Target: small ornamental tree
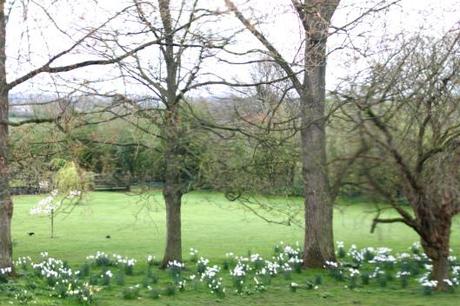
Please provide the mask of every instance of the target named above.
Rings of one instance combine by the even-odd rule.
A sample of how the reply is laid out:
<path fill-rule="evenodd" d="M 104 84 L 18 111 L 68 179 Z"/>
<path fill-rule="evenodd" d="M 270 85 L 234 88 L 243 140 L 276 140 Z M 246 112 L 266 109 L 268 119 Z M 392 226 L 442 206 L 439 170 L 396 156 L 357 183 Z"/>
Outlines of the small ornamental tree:
<path fill-rule="evenodd" d="M 73 161 L 63 163 L 61 168 L 58 170 L 54 176 L 53 185 L 54 188 L 48 196 L 38 202 L 30 211 L 32 215 L 49 217 L 50 221 L 50 237 L 54 239 L 54 219 L 58 214 L 65 213 L 70 213 L 73 209 L 83 198 L 83 192 L 88 190 L 92 185 L 91 175 L 79 168 Z"/>

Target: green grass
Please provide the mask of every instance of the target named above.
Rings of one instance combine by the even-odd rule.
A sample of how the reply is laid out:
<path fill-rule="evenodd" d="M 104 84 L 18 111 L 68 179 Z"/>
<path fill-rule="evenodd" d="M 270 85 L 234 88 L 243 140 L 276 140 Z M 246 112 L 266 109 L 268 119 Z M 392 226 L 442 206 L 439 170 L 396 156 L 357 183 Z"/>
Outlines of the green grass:
<path fill-rule="evenodd" d="M 88 256 L 99 250 L 109 253 L 116 253 L 136 258 L 143 262 L 148 253 L 160 258 L 164 247 L 164 211 L 161 193 L 155 192 L 148 197 L 106 192 L 89 193 L 84 203 L 77 207 L 68 215 L 61 214 L 55 217 L 55 238 L 50 239 L 49 218 L 30 216 L 29 210 L 41 198 L 36 196 L 24 196 L 16 197 L 13 223 L 14 257 L 25 256 L 37 257 L 41 251 L 48 251 L 51 256 L 65 259 L 72 265 L 78 265 Z M 275 243 L 282 241 L 291 243 L 302 242 L 304 229 L 294 226 L 286 226 L 268 223 L 241 208 L 237 203 L 227 201 L 222 194 L 215 193 L 195 192 L 185 196 L 183 208 L 183 242 L 184 258 L 188 259 L 188 248 L 193 247 L 213 262 L 220 264 L 226 252 L 231 251 L 245 256 L 249 251 L 270 257 Z M 288 281 L 276 281 L 266 292 L 248 296 L 240 296 L 230 293 L 223 299 L 218 299 L 206 291 L 200 292 L 190 290 L 172 297 L 163 297 L 158 301 L 146 300 L 122 301 L 119 288 L 104 289 L 99 295 L 98 305 L 306 305 L 458 305 L 459 294 L 438 294 L 429 297 L 423 296 L 416 284 L 405 290 L 398 289 L 397 283 L 387 288 L 365 287 L 351 291 L 343 288 L 344 284 L 329 279 L 316 291 L 300 290 L 292 294 L 287 286 Z M 341 201 L 335 210 L 335 239 L 344 241 L 347 247 L 354 242 L 358 247 L 373 246 L 388 246 L 397 251 L 404 251 L 418 238 L 411 230 L 400 224 L 380 225 L 374 234 L 369 233 L 374 206 L 365 203 Z M 451 241 L 454 252 L 460 255 L 459 222 L 456 221 Z M 45 299 L 39 301 L 38 305 L 74 305 L 67 301 Z M 308 277 L 318 273 L 317 270 L 296 275 L 295 281 L 302 282 Z M 290 199 L 290 205 L 301 205 L 301 199 Z M 7 305 L 9 300 L 0 297 L 0 305 Z M 282 206 L 286 199 L 271 199 Z M 132 283 L 140 282 L 141 276 L 133 277 Z"/>

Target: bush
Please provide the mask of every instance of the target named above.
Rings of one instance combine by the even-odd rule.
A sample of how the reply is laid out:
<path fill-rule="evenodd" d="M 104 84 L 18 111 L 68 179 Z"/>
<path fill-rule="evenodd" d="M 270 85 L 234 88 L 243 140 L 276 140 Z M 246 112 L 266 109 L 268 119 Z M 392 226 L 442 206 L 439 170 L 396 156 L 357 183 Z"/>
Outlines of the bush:
<path fill-rule="evenodd" d="M 57 171 L 53 179 L 55 188 L 62 193 L 67 193 L 74 190 L 79 190 L 79 191 L 92 189 L 94 185 L 94 178 L 92 174 L 83 170 L 76 165 L 73 161 L 65 162 L 65 165 Z"/>

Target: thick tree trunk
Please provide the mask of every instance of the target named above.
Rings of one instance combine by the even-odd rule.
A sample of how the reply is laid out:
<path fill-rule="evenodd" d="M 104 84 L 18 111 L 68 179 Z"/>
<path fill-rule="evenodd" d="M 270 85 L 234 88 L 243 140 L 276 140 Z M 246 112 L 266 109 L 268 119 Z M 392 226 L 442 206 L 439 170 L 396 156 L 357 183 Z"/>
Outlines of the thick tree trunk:
<path fill-rule="evenodd" d="M 435 206 L 430 207 L 439 211 L 433 212 L 431 211 L 426 214 L 422 212 L 418 214 L 421 219 L 421 228 L 423 235 L 421 240 L 421 244 L 426 254 L 432 261 L 433 268 L 431 278 L 439 283 L 438 284 L 436 289 L 442 291 L 447 289 L 447 285 L 444 280 L 449 278 L 449 263 L 448 258 L 450 254 L 450 235 L 452 220 L 452 216 L 448 213 L 443 211 Z"/>
<path fill-rule="evenodd" d="M 302 126 L 301 135 L 304 186 L 305 220 L 304 265 L 308 267 L 323 267 L 326 261 L 335 261 L 333 234 L 333 206 L 328 178 L 326 148 L 326 79 L 326 47 L 329 23 L 338 1 L 333 5 L 325 2 L 317 15 L 307 10 L 312 5 L 309 0 L 304 1 L 304 11 L 306 18 L 303 20 L 304 24 L 306 41 L 305 46 L 305 67 L 303 89 L 301 96 L 302 110 Z"/>
<path fill-rule="evenodd" d="M 181 262 L 182 258 L 182 251 L 181 228 L 181 200 L 182 196 L 181 192 L 177 190 L 174 186 L 170 186 L 166 183 L 163 193 L 165 201 L 166 211 L 166 246 L 164 256 L 162 263 L 162 267 L 167 267 L 168 262 L 176 260 Z"/>
<path fill-rule="evenodd" d="M 11 228 L 11 222 L 13 210 L 13 205 L 9 191 L 9 179 L 8 162 L 7 158 L 8 154 L 8 126 L 7 124 L 9 111 L 8 90 L 7 86 L 5 65 L 6 61 L 5 45 L 6 37 L 4 7 L 4 0 L 0 0 L 0 268 L 12 267 L 12 251 Z"/>
<path fill-rule="evenodd" d="M 181 152 L 179 115 L 177 105 L 172 104 L 166 113 L 165 120 L 165 126 L 163 131 L 164 151 L 164 158 L 166 163 L 165 176 L 165 184 L 163 190 L 163 196 L 165 201 L 166 211 L 166 247 L 161 267 L 165 268 L 169 262 L 175 260 L 182 261 L 181 219 L 181 201 L 183 193 L 182 187 L 181 170 L 182 165 Z M 171 94 L 171 100 L 176 98 Z"/>
<path fill-rule="evenodd" d="M 323 110 L 324 106 L 306 102 L 312 107 L 308 107 L 308 112 L 304 114 L 303 119 L 304 127 L 301 132 L 302 142 L 302 151 L 304 190 L 305 221 L 304 265 L 310 267 L 323 267 L 326 261 L 331 261 L 335 260 L 333 237 L 333 207 L 329 192 L 329 186 L 326 167 L 326 143 L 324 115 Z"/>
<path fill-rule="evenodd" d="M 438 282 L 437 290 L 445 290 L 446 288 L 446 284 L 444 280 L 449 279 L 449 265 L 448 256 L 442 253 L 440 253 L 437 257 L 436 259 L 433 259 L 433 263 L 432 278 Z"/>

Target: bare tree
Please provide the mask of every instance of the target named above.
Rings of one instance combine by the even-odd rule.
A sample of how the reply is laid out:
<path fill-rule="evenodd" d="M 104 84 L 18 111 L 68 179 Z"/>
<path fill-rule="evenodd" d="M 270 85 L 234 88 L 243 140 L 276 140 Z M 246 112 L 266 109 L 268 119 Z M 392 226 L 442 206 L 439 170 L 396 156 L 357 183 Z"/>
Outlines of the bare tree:
<path fill-rule="evenodd" d="M 303 27 L 304 33 L 304 63 L 302 79 L 291 64 L 282 55 L 276 48 L 238 9 L 232 1 L 226 0 L 227 7 L 234 12 L 236 16 L 243 24 L 262 44 L 268 50 L 269 54 L 284 71 L 291 81 L 294 88 L 301 100 L 301 119 L 302 123 L 301 132 L 303 174 L 304 182 L 305 216 L 304 265 L 321 268 L 326 260 L 331 260 L 335 259 L 333 242 L 332 219 L 333 206 L 329 191 L 329 183 L 326 168 L 325 108 L 325 90 L 326 46 L 331 18 L 339 3 L 339 0 L 331 1 L 291 1 Z"/>
<path fill-rule="evenodd" d="M 18 125 L 22 124 L 9 122 L 9 93 L 17 87 L 35 78 L 41 74 L 55 74 L 95 65 L 110 65 L 122 60 L 160 41 L 158 37 L 153 40 L 145 41 L 134 48 L 121 50 L 116 46 L 112 46 L 108 43 L 102 44 L 103 49 L 96 47 L 101 46 L 100 41 L 94 39 L 96 34 L 103 31 L 110 23 L 123 14 L 123 10 L 110 17 L 99 25 L 80 32 L 81 37 L 71 37 L 72 43 L 60 52 L 49 56 L 45 63 L 33 68 L 12 80 L 7 80 L 7 68 L 6 64 L 7 58 L 6 52 L 7 22 L 10 15 L 17 7 L 5 0 L 0 0 L 0 267 L 12 267 L 11 221 L 13 213 L 13 204 L 9 190 L 8 141 L 8 128 L 10 124 Z M 91 55 L 88 55 L 88 60 L 73 62 L 72 54 L 81 56 L 87 50 L 82 46 L 93 46 Z M 62 30 L 54 21 L 44 5 L 38 7 L 44 11 L 47 18 L 61 31 Z M 118 52 L 116 56 L 109 59 L 105 56 L 107 49 L 111 49 L 111 54 Z M 39 123 L 44 120 L 34 119 L 22 123 Z M 61 64 L 66 61 L 72 64 Z M 28 2 L 23 4 L 27 6 Z M 7 7 L 8 3 L 12 5 Z"/>
<path fill-rule="evenodd" d="M 225 85 L 230 83 L 218 76 L 213 68 L 214 58 L 218 52 L 226 52 L 225 48 L 231 41 L 234 34 L 222 27 L 217 30 L 221 14 L 202 1 L 173 1 L 165 0 L 149 1 L 133 0 L 133 9 L 129 11 L 134 25 L 125 44 L 140 40 L 159 39 L 159 44 L 141 53 L 137 53 L 119 63 L 119 68 L 126 87 L 116 93 L 104 93 L 93 91 L 97 95 L 111 97 L 116 105 L 122 106 L 109 111 L 114 118 L 122 118 L 151 137 L 159 139 L 161 145 L 155 149 L 160 151 L 165 164 L 163 192 L 166 210 L 166 247 L 162 263 L 163 268 L 171 261 L 182 259 L 182 233 L 181 218 L 182 196 L 194 187 L 195 173 L 186 166 L 187 162 L 197 157 L 193 149 L 200 137 L 202 123 L 194 118 L 197 114 L 192 112 L 194 105 L 190 96 L 191 92 L 210 85 L 220 84 Z M 120 33 L 112 33 L 113 39 L 118 41 Z M 131 86 L 135 88 L 136 94 L 132 94 Z"/>
<path fill-rule="evenodd" d="M 418 36 L 403 40 L 395 49 L 374 62 L 367 74 L 358 76 L 340 96 L 346 101 L 353 102 L 344 108 L 344 113 L 359 129 L 362 141 L 369 150 L 366 153 L 366 160 L 359 163 L 369 185 L 383 196 L 400 217 L 394 218 L 382 217 L 379 212 L 373 222 L 372 230 L 380 223 L 402 222 L 412 228 L 420 237 L 423 249 L 433 263 L 432 278 L 438 282 L 438 289 L 445 289 L 447 285 L 444 280 L 449 278 L 449 251 L 451 226 L 453 217 L 460 212 L 460 127 L 459 123 L 460 113 L 459 77 L 460 65 L 460 33 L 458 29 L 450 32 L 440 39 Z M 383 180 L 378 176 L 382 169 L 394 174 Z M 405 201 L 398 200 L 398 194 L 402 194 Z"/>
<path fill-rule="evenodd" d="M 397 1 L 377 1 L 374 6 L 364 10 L 354 18 L 341 27 L 331 26 L 331 20 L 341 0 L 291 0 L 290 3 L 301 28 L 302 39 L 294 60 L 289 60 L 257 26 L 255 22 L 244 15 L 232 0 L 225 0 L 226 5 L 235 15 L 244 26 L 265 48 L 262 52 L 272 58 L 284 72 L 286 78 L 291 82 L 293 91 L 297 94 L 300 102 L 300 119 L 301 157 L 303 174 L 305 218 L 304 265 L 311 267 L 323 267 L 324 262 L 335 259 L 333 237 L 333 204 L 337 189 L 340 184 L 340 179 L 332 183 L 328 174 L 326 151 L 326 125 L 329 114 L 326 105 L 326 86 L 325 82 L 327 58 L 330 52 L 327 51 L 327 42 L 330 35 L 340 32 L 346 33 L 366 17 L 387 8 Z M 355 157 L 348 159 L 354 161 Z"/>

